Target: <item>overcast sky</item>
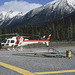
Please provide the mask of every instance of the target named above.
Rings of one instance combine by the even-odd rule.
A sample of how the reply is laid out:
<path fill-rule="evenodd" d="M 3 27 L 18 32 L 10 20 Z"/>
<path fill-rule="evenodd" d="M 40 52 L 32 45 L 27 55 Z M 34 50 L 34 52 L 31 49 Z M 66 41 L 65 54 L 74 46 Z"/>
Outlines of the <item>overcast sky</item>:
<path fill-rule="evenodd" d="M 0 0 L 0 12 L 3 11 L 12 11 L 10 10 L 15 11 L 17 11 L 26 13 L 31 10 L 35 8 L 39 7 L 47 3 L 53 1 L 51 0 Z"/>

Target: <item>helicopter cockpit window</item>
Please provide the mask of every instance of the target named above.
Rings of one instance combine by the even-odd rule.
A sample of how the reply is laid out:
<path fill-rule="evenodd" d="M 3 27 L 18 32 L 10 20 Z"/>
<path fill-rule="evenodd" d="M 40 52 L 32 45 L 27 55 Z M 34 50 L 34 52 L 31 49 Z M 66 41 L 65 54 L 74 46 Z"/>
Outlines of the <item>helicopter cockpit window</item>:
<path fill-rule="evenodd" d="M 3 40 L 2 43 L 6 43 L 7 40 Z"/>
<path fill-rule="evenodd" d="M 7 43 L 11 42 L 10 41 L 9 39 Z"/>
<path fill-rule="evenodd" d="M 14 43 L 14 40 L 11 40 L 11 43 Z"/>

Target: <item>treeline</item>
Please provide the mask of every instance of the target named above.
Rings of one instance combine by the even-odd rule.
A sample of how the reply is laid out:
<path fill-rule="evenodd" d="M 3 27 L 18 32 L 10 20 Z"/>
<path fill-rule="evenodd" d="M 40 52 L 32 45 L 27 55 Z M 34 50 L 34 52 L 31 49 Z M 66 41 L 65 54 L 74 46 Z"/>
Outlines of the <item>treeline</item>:
<path fill-rule="evenodd" d="M 9 28 L 4 27 L 3 29 L 0 29 L 0 35 L 5 34 L 15 33 L 19 33 L 22 34 L 20 33 L 29 34 L 43 36 L 44 35 L 48 36 L 50 33 L 52 35 L 51 40 L 54 41 L 60 41 L 67 40 L 65 41 L 75 40 L 75 24 L 72 19 L 73 18 L 69 18 L 66 20 L 64 19 L 55 21 L 55 22 L 50 21 L 48 24 L 43 25 L 40 27 L 39 28 L 36 24 L 36 26 L 30 25 L 31 26 L 26 25 L 23 27 Z"/>

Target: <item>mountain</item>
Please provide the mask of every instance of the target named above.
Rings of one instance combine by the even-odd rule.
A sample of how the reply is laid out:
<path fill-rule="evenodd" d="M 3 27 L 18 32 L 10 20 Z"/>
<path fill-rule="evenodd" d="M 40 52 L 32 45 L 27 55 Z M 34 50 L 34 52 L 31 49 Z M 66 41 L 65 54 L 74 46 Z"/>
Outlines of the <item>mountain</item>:
<path fill-rule="evenodd" d="M 2 27 L 6 26 L 10 26 L 12 22 L 13 24 L 14 20 L 16 23 L 17 19 L 19 21 L 25 14 L 22 12 L 15 12 L 11 11 L 7 12 L 3 11 L 1 12 L 0 13 L 0 26 Z"/>
<path fill-rule="evenodd" d="M 46 4 L 47 5 L 44 5 L 38 8 L 36 8 L 30 11 L 26 14 L 24 14 L 21 12 L 22 13 L 16 12 L 16 13 L 12 11 L 8 12 L 1 12 L 0 15 L 0 27 L 5 27 L 3 26 L 11 27 L 22 26 L 27 25 L 31 25 L 35 26 L 36 25 L 41 26 L 46 24 L 50 22 L 51 21 L 61 20 L 61 19 L 65 18 L 74 13 L 75 13 L 75 0 L 55 0 L 51 2 Z"/>
<path fill-rule="evenodd" d="M 48 3 L 45 5 L 38 8 L 32 10 L 28 13 L 25 15 L 24 20 L 26 23 L 26 24 L 30 24 L 29 25 L 31 24 L 34 25 L 39 24 L 37 25 L 42 25 L 51 21 L 55 21 L 63 18 L 68 16 L 70 14 L 75 11 L 75 0 L 55 0 L 55 1 Z"/>

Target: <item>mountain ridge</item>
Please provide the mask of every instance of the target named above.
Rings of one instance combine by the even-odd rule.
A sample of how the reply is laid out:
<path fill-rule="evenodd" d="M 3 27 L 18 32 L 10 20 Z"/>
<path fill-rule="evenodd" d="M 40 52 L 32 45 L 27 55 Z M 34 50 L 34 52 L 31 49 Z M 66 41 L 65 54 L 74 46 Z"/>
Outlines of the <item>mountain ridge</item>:
<path fill-rule="evenodd" d="M 31 25 L 36 26 L 34 25 L 41 26 L 46 25 L 44 24 L 51 22 L 49 21 L 54 21 L 62 19 L 68 16 L 73 12 L 75 12 L 75 0 L 55 0 L 53 1 L 48 3 L 38 8 L 36 8 L 30 11 L 26 14 L 21 13 L 21 15 L 18 14 L 13 17 L 11 16 L 8 17 L 8 16 L 5 18 L 6 20 L 3 19 L 2 21 L 0 17 L 0 26 L 4 26 L 2 27 L 6 26 L 8 27 L 8 26 L 12 27 L 10 26 L 18 26 Z M 11 12 L 12 14 L 12 11 Z"/>
<path fill-rule="evenodd" d="M 29 23 L 32 24 L 37 24 L 41 21 L 42 23 L 43 20 L 47 22 L 51 20 L 54 21 L 57 19 L 61 19 L 68 16 L 70 14 L 75 11 L 75 5 L 74 7 L 71 5 L 70 4 L 69 2 L 68 4 L 69 0 L 67 3 L 67 0 L 61 0 L 63 1 L 59 0 L 55 0 L 55 1 L 48 3 L 45 5 L 38 8 L 32 10 L 28 13 L 25 15 L 24 21 Z M 75 1 L 74 0 L 74 2 L 75 2 Z M 27 24 L 27 23 L 26 22 L 26 24 Z"/>

